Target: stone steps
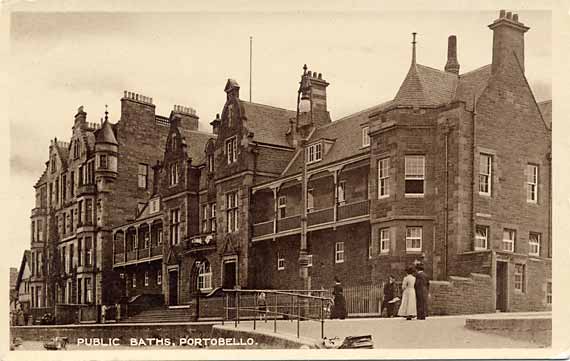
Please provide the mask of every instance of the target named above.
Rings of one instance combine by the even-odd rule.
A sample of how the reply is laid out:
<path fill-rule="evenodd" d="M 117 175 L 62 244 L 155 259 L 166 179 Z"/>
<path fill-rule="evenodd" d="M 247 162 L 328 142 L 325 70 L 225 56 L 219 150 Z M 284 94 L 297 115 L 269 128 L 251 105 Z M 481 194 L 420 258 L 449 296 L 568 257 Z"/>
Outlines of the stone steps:
<path fill-rule="evenodd" d="M 137 323 L 158 322 L 162 323 L 167 322 L 189 322 L 193 320 L 194 311 L 190 308 L 168 309 L 170 308 L 160 307 L 162 308 L 151 309 L 147 310 L 123 320 L 122 322 L 129 323 Z"/>

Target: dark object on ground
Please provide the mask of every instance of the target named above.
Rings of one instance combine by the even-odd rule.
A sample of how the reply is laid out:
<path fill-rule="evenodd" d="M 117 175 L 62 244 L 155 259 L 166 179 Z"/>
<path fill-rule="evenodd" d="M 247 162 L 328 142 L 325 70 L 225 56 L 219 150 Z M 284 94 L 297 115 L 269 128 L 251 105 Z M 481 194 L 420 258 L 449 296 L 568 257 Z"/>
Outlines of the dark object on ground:
<path fill-rule="evenodd" d="M 374 348 L 373 347 L 372 335 L 365 335 L 361 336 L 349 336 L 344 339 L 341 343 L 338 337 L 332 338 L 330 339 L 324 338 L 322 343 L 323 343 L 324 348 L 348 349 L 361 348 L 370 349 Z"/>
<path fill-rule="evenodd" d="M 65 350 L 68 342 L 68 338 L 66 337 L 54 337 L 51 341 L 44 343 L 44 348 L 47 350 Z"/>
<path fill-rule="evenodd" d="M 55 324 L 55 318 L 52 314 L 48 312 L 49 313 L 44 314 L 40 320 L 40 324 L 43 325 L 51 325 Z"/>

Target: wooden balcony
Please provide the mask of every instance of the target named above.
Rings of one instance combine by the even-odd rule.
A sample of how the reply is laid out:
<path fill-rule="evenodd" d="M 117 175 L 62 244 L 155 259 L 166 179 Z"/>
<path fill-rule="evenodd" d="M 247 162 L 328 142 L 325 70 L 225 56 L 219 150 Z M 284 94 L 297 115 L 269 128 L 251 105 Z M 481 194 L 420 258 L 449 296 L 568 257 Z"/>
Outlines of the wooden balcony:
<path fill-rule="evenodd" d="M 351 203 L 343 205 L 339 205 L 338 210 L 338 220 L 343 220 L 357 217 L 361 216 L 365 216 L 369 214 L 369 200 L 363 200 Z"/>
<path fill-rule="evenodd" d="M 150 261 L 154 259 L 161 258 L 162 254 L 162 246 L 160 245 L 151 247 L 143 248 L 136 250 L 132 250 L 125 253 L 123 252 L 118 252 L 114 254 L 114 265 L 116 266 L 125 264 L 131 264 Z"/>
<path fill-rule="evenodd" d="M 332 206 L 331 208 L 327 208 L 315 210 L 311 211 L 307 216 L 307 225 L 310 226 L 326 223 L 334 221 L 334 209 Z"/>
<path fill-rule="evenodd" d="M 253 237 L 257 237 L 265 235 L 272 234 L 274 231 L 274 220 L 269 220 L 271 221 L 261 222 L 263 223 L 254 224 L 253 229 Z"/>
<path fill-rule="evenodd" d="M 301 227 L 301 216 L 299 215 L 295 215 L 297 216 L 293 216 L 284 218 L 278 220 L 278 232 L 281 232 L 289 230 L 296 229 Z"/>
<path fill-rule="evenodd" d="M 331 226 L 341 221 L 351 223 L 351 219 L 358 223 L 365 217 L 369 215 L 369 199 L 355 201 L 350 203 L 338 205 L 337 212 L 337 218 L 335 222 L 334 214 L 335 210 L 334 207 L 313 210 L 307 214 L 307 225 L 309 231 L 318 225 Z M 301 215 L 296 215 L 277 220 L 277 234 L 284 232 L 297 230 L 301 228 Z M 253 238 L 268 236 L 273 235 L 273 220 L 261 222 L 253 225 Z"/>

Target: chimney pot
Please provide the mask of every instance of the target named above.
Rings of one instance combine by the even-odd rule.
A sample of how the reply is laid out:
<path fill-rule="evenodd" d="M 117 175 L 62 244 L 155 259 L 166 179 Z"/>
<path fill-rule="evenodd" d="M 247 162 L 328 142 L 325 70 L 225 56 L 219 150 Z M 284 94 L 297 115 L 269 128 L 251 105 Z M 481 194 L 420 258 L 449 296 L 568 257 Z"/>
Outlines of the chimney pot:
<path fill-rule="evenodd" d="M 322 73 L 319 73 L 318 75 L 318 79 L 322 79 Z"/>
<path fill-rule="evenodd" d="M 503 18 L 505 17 L 505 15 L 506 11 L 503 9 L 501 10 L 500 11 L 500 16 L 498 17 Z"/>
<path fill-rule="evenodd" d="M 513 14 L 513 21 L 518 22 L 518 14 L 514 13 L 516 14 Z"/>
<path fill-rule="evenodd" d="M 510 11 L 506 13 L 506 15 L 507 19 L 512 19 L 512 11 L 511 13 Z"/>

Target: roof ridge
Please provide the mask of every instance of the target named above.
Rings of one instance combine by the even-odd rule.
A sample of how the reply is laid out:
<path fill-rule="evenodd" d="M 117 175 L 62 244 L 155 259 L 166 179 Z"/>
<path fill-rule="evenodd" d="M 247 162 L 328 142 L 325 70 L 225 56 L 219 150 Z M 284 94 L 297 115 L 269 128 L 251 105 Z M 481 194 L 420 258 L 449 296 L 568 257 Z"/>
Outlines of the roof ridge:
<path fill-rule="evenodd" d="M 318 129 L 322 129 L 338 123 L 339 122 L 344 121 L 348 119 L 362 114 L 373 110 L 374 109 L 382 107 L 388 105 L 393 102 L 393 99 L 391 99 L 381 103 L 350 114 L 335 120 L 330 123 L 329 123 L 318 128 Z"/>
<path fill-rule="evenodd" d="M 458 76 L 458 75 L 439 69 L 429 66 L 421 64 L 416 64 L 416 67 L 419 66 L 427 69 L 436 71 L 444 75 L 451 76 L 457 78 Z"/>
<path fill-rule="evenodd" d="M 217 137 L 217 134 L 207 132 L 198 130 L 182 130 L 185 132 L 196 133 L 200 134 L 205 135 L 216 137 Z"/>
<path fill-rule="evenodd" d="M 493 64 L 488 64 L 483 66 L 482 66 L 478 68 L 472 70 L 468 72 L 461 74 L 459 74 L 459 78 L 463 77 L 464 76 L 481 70 L 485 68 L 491 67 L 492 65 Z"/>
<path fill-rule="evenodd" d="M 287 111 L 290 112 L 295 112 L 297 111 L 293 110 L 282 108 L 276 106 L 259 103 L 252 102 L 240 99 L 239 101 L 242 103 L 248 103 L 246 104 L 256 105 L 264 107 L 270 108 Z"/>

